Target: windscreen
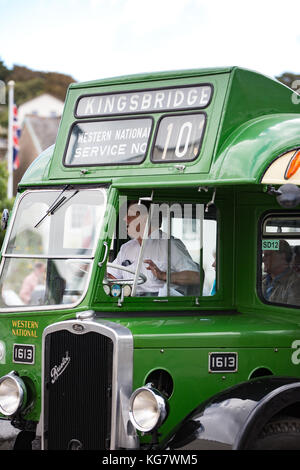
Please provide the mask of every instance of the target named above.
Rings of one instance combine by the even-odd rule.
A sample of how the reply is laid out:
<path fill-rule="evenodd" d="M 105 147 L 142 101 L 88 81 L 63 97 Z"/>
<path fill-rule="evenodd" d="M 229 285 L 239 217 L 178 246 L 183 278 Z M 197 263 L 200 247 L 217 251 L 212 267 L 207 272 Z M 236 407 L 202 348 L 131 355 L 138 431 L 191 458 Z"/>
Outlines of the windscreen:
<path fill-rule="evenodd" d="M 20 306 L 38 306 L 68 304 L 74 304 L 80 299 L 85 291 L 106 206 L 106 189 L 80 189 L 73 188 L 65 190 L 43 190 L 29 191 L 20 197 L 12 223 L 11 231 L 8 238 L 4 244 L 2 257 L 0 278 L 1 300 L 1 308 Z"/>

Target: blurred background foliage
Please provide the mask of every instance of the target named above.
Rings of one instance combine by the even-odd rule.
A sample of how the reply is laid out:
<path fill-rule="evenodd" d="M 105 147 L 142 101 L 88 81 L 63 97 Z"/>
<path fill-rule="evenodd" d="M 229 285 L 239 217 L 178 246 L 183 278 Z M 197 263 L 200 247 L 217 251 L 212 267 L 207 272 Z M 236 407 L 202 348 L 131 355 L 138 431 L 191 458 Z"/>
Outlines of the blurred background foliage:
<path fill-rule="evenodd" d="M 54 72 L 50 72 L 34 71 L 24 66 L 15 65 L 9 70 L 0 56 L 0 80 L 6 83 L 10 80 L 15 81 L 15 87 L 14 92 L 15 102 L 17 106 L 44 93 L 48 93 L 63 101 L 64 101 L 69 84 L 76 81 L 71 76 Z M 8 118 L 8 114 L 7 105 L 0 105 L 0 126 L 7 128 Z"/>

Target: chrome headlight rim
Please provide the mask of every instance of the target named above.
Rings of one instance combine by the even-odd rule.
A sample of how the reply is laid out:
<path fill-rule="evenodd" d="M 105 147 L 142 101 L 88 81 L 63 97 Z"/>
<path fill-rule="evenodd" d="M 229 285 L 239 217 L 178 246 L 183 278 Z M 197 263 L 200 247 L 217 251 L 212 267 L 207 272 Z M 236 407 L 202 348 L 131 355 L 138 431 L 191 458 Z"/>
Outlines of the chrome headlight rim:
<path fill-rule="evenodd" d="M 25 405 L 27 398 L 27 391 L 26 386 L 23 380 L 13 371 L 5 375 L 0 378 L 0 413 L 7 417 L 13 416 L 19 411 L 23 409 Z M 17 399 L 13 408 L 10 404 L 8 407 L 2 404 L 3 398 L 1 394 L 1 386 L 6 381 L 11 383 L 15 389 L 15 394 L 16 392 Z"/>
<path fill-rule="evenodd" d="M 157 429 L 162 425 L 166 418 L 168 414 L 168 404 L 167 400 L 157 389 L 153 388 L 151 384 L 146 384 L 146 385 L 135 390 L 132 394 L 130 398 L 129 405 L 129 414 L 130 420 L 133 426 L 138 430 L 142 432 L 148 433 L 153 431 Z M 156 421 L 150 425 L 146 426 L 145 424 L 142 425 L 136 415 L 135 405 L 135 401 L 138 396 L 143 393 L 150 394 L 151 399 L 153 399 L 157 408 L 157 413 Z"/>

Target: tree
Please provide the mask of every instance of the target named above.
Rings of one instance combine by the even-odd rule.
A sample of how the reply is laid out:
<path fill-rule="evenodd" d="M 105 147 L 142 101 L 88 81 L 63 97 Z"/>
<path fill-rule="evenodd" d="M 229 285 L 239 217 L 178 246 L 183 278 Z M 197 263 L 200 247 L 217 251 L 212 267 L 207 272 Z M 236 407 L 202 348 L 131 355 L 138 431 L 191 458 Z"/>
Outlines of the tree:
<path fill-rule="evenodd" d="M 5 82 L 7 81 L 10 73 L 9 69 L 5 66 L 4 62 L 3 62 L 0 57 L 0 80 L 1 80 Z"/>
<path fill-rule="evenodd" d="M 74 82 L 74 80 L 71 76 L 53 72 L 33 71 L 24 66 L 14 65 L 12 70 L 10 72 L 9 78 L 15 81 L 16 84 L 15 89 L 16 103 L 20 104 L 43 93 L 48 93 L 63 101 L 64 101 L 67 89 L 70 83 Z"/>
<path fill-rule="evenodd" d="M 291 88 L 295 90 L 299 88 L 300 74 L 294 74 L 290 72 L 285 72 L 280 76 L 276 77 L 277 80 Z M 298 80 L 298 85 L 297 83 Z"/>
<path fill-rule="evenodd" d="M 29 80 L 23 82 L 15 81 L 14 94 L 15 102 L 17 106 L 36 97 L 40 95 L 44 92 L 44 84 L 43 79 L 36 77 L 38 78 L 32 78 Z"/>
<path fill-rule="evenodd" d="M 15 102 L 18 106 L 44 93 L 48 93 L 63 101 L 65 100 L 66 92 L 70 83 L 74 82 L 74 80 L 71 76 L 54 72 L 33 71 L 27 67 L 14 64 L 12 70 L 8 69 L 0 57 L 0 79 L 6 83 L 10 80 L 15 81 L 14 94 Z M 8 124 L 8 105 L 0 105 L 0 126 L 3 128 L 7 128 Z"/>
<path fill-rule="evenodd" d="M 5 105 L 0 105 L 0 125 L 4 128 L 8 127 L 7 126 L 8 120 L 8 115 L 7 106 Z M 8 68 L 5 66 L 4 62 L 3 62 L 0 57 L 0 80 L 4 82 L 5 83 L 8 81 L 10 72 Z"/>

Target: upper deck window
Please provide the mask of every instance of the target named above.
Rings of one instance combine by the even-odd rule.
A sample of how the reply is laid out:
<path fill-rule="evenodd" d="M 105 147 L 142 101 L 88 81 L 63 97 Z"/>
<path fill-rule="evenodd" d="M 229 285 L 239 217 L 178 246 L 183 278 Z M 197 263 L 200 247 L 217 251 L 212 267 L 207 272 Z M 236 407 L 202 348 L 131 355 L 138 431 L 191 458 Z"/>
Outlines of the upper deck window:
<path fill-rule="evenodd" d="M 202 139 L 204 131 L 206 119 L 206 116 L 203 112 L 198 114 L 190 114 L 166 116 L 162 118 L 159 124 L 154 146 L 151 158 L 153 162 L 158 163 L 184 161 L 191 161 L 198 157 L 200 151 Z"/>
<path fill-rule="evenodd" d="M 161 297 L 210 296 L 215 294 L 216 288 L 217 219 L 215 207 L 205 212 L 203 204 L 193 203 L 182 204 L 177 201 L 169 202 L 129 201 L 121 207 L 118 222 L 115 229 L 114 243 L 107 267 L 107 277 L 104 282 L 104 291 L 113 297 L 120 295 L 122 289 L 125 296 L 138 297 Z"/>
<path fill-rule="evenodd" d="M 139 164 L 145 160 L 156 121 L 155 113 L 169 113 L 160 119 L 158 118 L 157 130 L 151 158 L 153 163 L 158 163 L 182 161 L 192 161 L 198 157 L 205 128 L 206 116 L 204 112 L 180 114 L 175 114 L 176 111 L 187 111 L 204 109 L 210 104 L 213 93 L 213 86 L 209 84 L 176 87 L 109 94 L 100 94 L 81 96 L 78 100 L 75 107 L 75 114 L 76 118 L 103 117 L 103 119 L 79 121 L 75 122 L 71 128 L 63 161 L 64 165 L 68 167 Z M 112 116 L 147 114 L 150 116 L 133 116 L 129 118 L 106 118 Z"/>
<path fill-rule="evenodd" d="M 151 134 L 152 126 L 152 118 L 142 118 L 140 119 L 124 119 L 99 121 L 77 122 L 72 128 L 64 160 L 64 164 L 67 166 L 105 165 L 141 163 L 145 158 Z"/>

